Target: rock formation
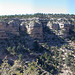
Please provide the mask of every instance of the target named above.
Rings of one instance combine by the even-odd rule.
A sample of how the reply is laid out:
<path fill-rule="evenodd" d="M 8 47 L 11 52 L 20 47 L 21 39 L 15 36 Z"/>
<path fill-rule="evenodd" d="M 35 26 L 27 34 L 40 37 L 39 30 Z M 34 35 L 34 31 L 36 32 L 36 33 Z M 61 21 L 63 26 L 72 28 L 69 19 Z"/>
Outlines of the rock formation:
<path fill-rule="evenodd" d="M 43 39 L 43 31 L 42 24 L 37 20 L 35 21 L 31 21 L 26 25 L 27 31 L 30 36 L 35 39 Z"/>
<path fill-rule="evenodd" d="M 43 39 L 43 36 L 44 30 L 47 26 L 54 31 L 58 31 L 57 32 L 56 34 L 60 36 L 63 36 L 61 35 L 65 36 L 65 34 L 67 38 L 68 35 L 70 34 L 68 34 L 70 29 L 74 27 L 74 26 L 70 24 L 66 19 L 64 22 L 64 18 L 62 21 L 62 19 L 58 19 L 54 20 L 53 18 L 51 19 L 47 19 L 43 18 L 45 19 L 41 18 L 31 18 L 27 19 L 12 19 L 11 21 L 7 22 L 0 22 L 0 38 L 9 38 L 7 37 L 11 34 L 20 36 L 20 32 L 19 34 L 20 30 L 23 31 L 24 31 L 29 34 L 30 37 L 34 39 Z"/>

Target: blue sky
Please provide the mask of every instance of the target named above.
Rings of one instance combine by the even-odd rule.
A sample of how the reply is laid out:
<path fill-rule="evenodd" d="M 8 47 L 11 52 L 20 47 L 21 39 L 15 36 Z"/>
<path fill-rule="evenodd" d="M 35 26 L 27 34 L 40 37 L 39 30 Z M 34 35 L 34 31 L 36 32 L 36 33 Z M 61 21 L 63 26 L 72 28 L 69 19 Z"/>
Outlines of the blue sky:
<path fill-rule="evenodd" d="M 69 13 L 74 14 L 75 14 L 75 0 L 70 0 L 69 3 Z"/>
<path fill-rule="evenodd" d="M 75 0 L 0 0 L 0 15 L 7 15 L 22 14 L 27 14 L 42 13 L 54 13 L 58 14 L 62 13 L 67 14 L 75 14 Z"/>

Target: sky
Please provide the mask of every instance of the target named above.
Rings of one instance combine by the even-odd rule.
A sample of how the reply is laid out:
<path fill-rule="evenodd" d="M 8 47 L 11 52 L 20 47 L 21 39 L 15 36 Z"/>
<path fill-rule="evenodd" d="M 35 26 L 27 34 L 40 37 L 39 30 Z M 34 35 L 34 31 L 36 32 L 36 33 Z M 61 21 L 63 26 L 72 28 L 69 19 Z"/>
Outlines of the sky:
<path fill-rule="evenodd" d="M 50 13 L 53 14 L 51 13 L 56 14 L 62 14 L 60 13 L 65 14 L 75 14 L 75 0 L 0 0 L 0 15 L 8 15 L 23 14 L 27 14 L 42 13 L 48 13 L 46 14 Z"/>

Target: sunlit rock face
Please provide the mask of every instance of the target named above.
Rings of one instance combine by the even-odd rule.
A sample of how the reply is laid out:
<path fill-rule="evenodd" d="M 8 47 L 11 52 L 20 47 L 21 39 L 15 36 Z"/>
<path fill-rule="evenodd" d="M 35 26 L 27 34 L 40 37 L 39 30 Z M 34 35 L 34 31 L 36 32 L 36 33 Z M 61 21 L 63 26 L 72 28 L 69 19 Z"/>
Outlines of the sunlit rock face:
<path fill-rule="evenodd" d="M 30 36 L 35 39 L 43 39 L 43 31 L 42 24 L 37 20 L 35 21 L 31 21 L 26 25 L 27 31 Z"/>
<path fill-rule="evenodd" d="M 65 37 L 65 38 L 69 36 L 69 32 L 71 28 L 72 27 L 70 23 L 66 22 L 68 23 L 62 22 L 57 22 L 59 21 L 55 22 L 50 22 L 50 20 L 47 24 L 47 27 L 50 29 L 54 30 L 56 34 L 60 36 Z M 56 30 L 57 30 L 57 31 L 56 32 Z"/>
<path fill-rule="evenodd" d="M 58 30 L 59 28 L 59 24 L 56 22 L 52 22 L 51 24 L 50 20 L 47 24 L 47 26 L 51 29 Z"/>
<path fill-rule="evenodd" d="M 21 22 L 20 26 L 20 30 L 23 31 L 27 32 L 27 31 L 26 27 L 27 23 L 28 22 L 25 21 Z"/>

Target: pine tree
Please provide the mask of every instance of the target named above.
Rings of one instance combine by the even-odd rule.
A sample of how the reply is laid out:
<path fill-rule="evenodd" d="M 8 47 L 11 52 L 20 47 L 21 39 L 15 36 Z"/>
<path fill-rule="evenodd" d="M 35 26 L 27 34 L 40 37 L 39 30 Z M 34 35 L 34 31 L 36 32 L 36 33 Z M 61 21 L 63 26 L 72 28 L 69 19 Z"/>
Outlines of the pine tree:
<path fill-rule="evenodd" d="M 1 66 L 1 75 L 11 75 L 9 74 L 10 68 L 11 66 L 8 64 L 7 55 L 3 60 L 3 62 Z"/>

